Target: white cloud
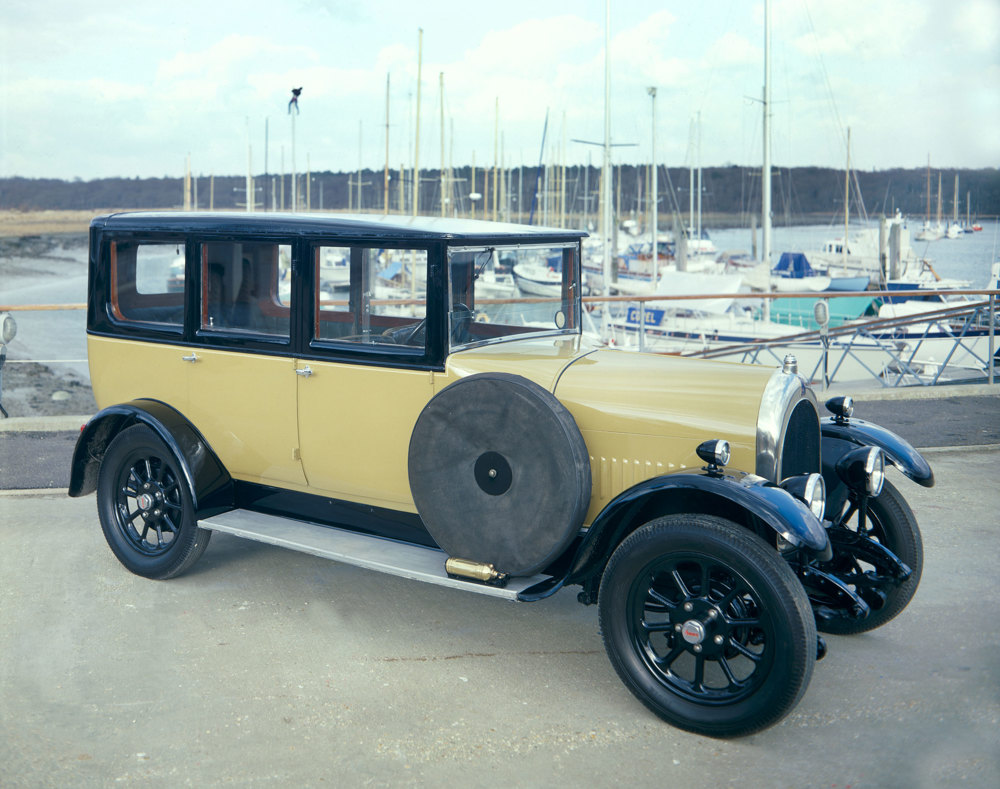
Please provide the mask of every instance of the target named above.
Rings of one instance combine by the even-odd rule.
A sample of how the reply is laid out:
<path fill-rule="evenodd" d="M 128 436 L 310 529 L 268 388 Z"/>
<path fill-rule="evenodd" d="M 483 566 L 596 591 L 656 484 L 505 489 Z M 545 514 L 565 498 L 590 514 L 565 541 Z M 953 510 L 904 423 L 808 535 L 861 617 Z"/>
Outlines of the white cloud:
<path fill-rule="evenodd" d="M 984 52 L 991 55 L 994 63 L 1000 62 L 1000 4 L 995 0 L 973 0 L 956 9 L 949 15 L 951 29 L 959 39 L 977 52 Z"/>

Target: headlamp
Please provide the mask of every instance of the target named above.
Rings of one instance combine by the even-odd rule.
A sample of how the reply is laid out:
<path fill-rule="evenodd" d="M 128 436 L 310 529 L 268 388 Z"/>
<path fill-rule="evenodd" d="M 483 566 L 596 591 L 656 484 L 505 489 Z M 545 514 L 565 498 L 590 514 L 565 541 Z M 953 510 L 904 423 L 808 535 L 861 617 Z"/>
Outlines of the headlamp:
<path fill-rule="evenodd" d="M 816 518 L 822 522 L 824 516 L 826 495 L 825 490 L 825 481 L 820 473 L 811 473 L 790 477 L 780 483 L 780 487 L 805 503 Z"/>

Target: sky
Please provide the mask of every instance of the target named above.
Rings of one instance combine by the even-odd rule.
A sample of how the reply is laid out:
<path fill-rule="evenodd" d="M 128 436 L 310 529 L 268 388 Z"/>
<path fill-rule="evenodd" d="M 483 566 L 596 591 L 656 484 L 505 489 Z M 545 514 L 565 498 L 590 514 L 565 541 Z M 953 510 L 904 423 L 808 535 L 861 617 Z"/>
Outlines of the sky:
<path fill-rule="evenodd" d="M 419 91 L 419 165 L 433 169 L 442 166 L 442 77 L 445 165 L 494 164 L 516 164 L 602 162 L 600 143 L 604 139 L 605 3 L 601 0 L 508 0 L 486 3 L 433 0 L 190 0 L 83 3 L 72 0 L 5 0 L 0 9 L 0 176 L 77 179 L 181 176 L 188 157 L 195 175 L 231 175 L 292 170 L 292 121 L 286 110 L 292 87 L 303 87 L 293 140 L 296 171 L 382 169 L 386 160 L 386 98 L 388 78 L 388 157 L 391 167 L 414 165 Z M 775 165 L 843 167 L 847 158 L 846 129 L 851 128 L 851 163 L 861 169 L 925 167 L 974 168 L 1000 166 L 1000 0 L 772 0 L 772 152 Z M 761 165 L 765 5 L 754 0 L 614 1 L 610 20 L 611 136 L 614 162 L 649 163 L 654 139 L 657 163 L 675 166 Z M 422 67 L 418 90 L 418 30 L 422 29 Z"/>

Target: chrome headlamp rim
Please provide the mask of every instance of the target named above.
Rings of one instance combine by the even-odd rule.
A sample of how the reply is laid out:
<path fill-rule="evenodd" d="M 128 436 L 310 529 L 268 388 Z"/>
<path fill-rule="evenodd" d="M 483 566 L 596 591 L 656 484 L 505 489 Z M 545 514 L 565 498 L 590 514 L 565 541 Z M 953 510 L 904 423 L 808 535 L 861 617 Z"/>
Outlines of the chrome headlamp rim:
<path fill-rule="evenodd" d="M 721 467 L 725 467 L 729 463 L 731 456 L 731 449 L 730 444 L 727 440 L 721 439 L 703 441 L 697 448 L 696 452 L 699 458 L 708 464 Z"/>
<path fill-rule="evenodd" d="M 861 494 L 876 497 L 881 493 L 885 478 L 884 466 L 885 462 L 883 450 L 874 446 L 862 446 L 845 453 L 836 463 L 835 467 L 837 474 L 848 487 Z"/>
<path fill-rule="evenodd" d="M 829 412 L 839 419 L 848 419 L 853 416 L 854 408 L 854 401 L 852 396 L 847 395 L 830 398 L 825 401 L 825 406 Z"/>
<path fill-rule="evenodd" d="M 821 473 L 812 473 L 799 475 L 782 480 L 779 486 L 799 500 L 806 504 L 810 511 L 820 522 L 824 520 L 826 499 L 825 482 Z"/>
<path fill-rule="evenodd" d="M 865 469 L 868 479 L 868 494 L 875 497 L 879 496 L 882 490 L 885 481 L 884 458 L 884 454 L 878 447 L 871 447 L 865 462 Z"/>

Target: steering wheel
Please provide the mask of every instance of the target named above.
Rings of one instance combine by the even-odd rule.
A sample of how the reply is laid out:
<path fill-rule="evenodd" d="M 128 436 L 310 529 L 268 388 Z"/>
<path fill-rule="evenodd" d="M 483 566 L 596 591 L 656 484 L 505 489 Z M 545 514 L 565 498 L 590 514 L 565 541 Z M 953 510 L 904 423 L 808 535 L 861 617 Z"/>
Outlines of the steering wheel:
<path fill-rule="evenodd" d="M 463 303 L 456 303 L 451 313 L 451 345 L 459 345 L 468 343 L 471 339 L 470 327 L 474 320 L 475 316 L 472 310 Z"/>
<path fill-rule="evenodd" d="M 389 328 L 381 335 L 396 344 L 422 346 L 424 343 L 424 332 L 426 325 L 426 317 L 414 324 L 404 326 L 397 328 Z"/>

